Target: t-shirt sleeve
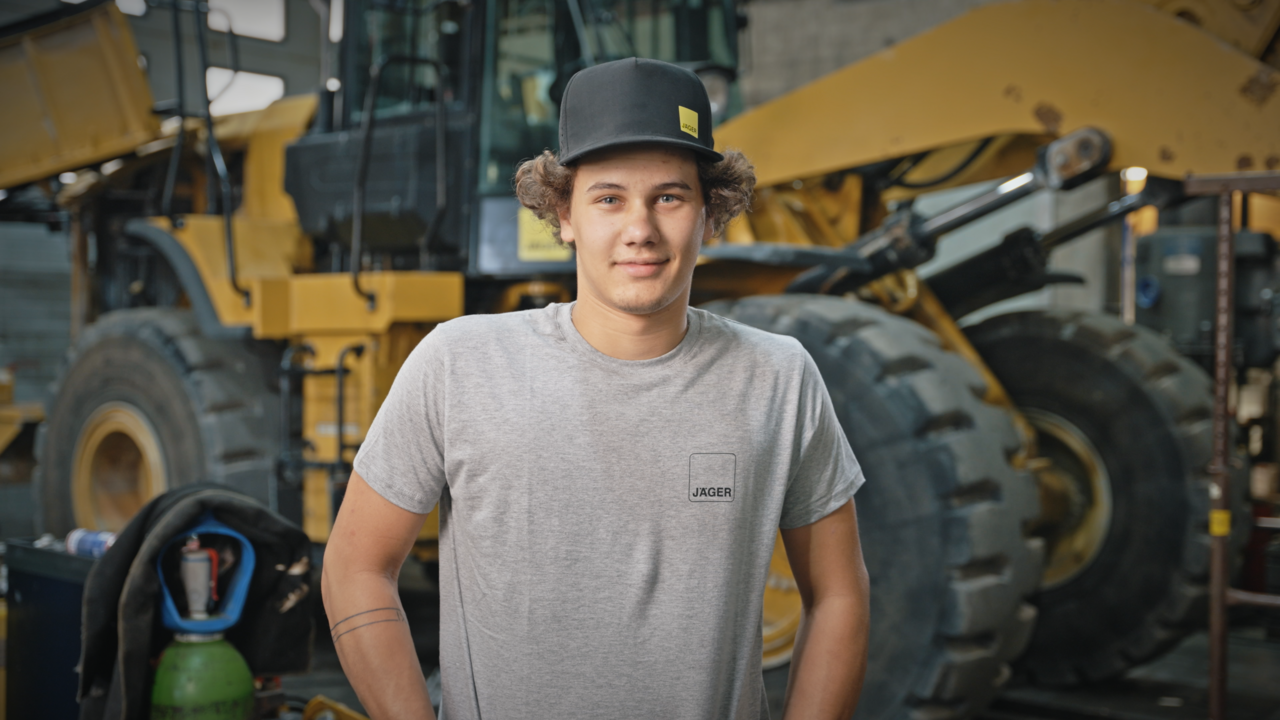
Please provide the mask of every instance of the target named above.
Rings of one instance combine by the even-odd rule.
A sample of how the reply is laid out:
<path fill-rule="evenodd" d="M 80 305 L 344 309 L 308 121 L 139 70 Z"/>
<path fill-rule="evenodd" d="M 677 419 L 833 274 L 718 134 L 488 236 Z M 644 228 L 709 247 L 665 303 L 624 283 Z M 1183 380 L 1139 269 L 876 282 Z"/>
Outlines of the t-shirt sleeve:
<path fill-rule="evenodd" d="M 401 508 L 417 513 L 428 513 L 437 503 L 446 481 L 444 458 L 445 375 L 443 338 L 434 331 L 421 341 L 402 365 L 354 460 L 354 469 L 379 495 Z"/>
<path fill-rule="evenodd" d="M 780 528 L 789 529 L 814 523 L 844 505 L 864 482 L 862 471 L 835 414 L 834 406 L 816 365 L 807 352 L 802 350 L 804 363 L 802 373 L 796 432 L 799 439 L 780 519 Z"/>

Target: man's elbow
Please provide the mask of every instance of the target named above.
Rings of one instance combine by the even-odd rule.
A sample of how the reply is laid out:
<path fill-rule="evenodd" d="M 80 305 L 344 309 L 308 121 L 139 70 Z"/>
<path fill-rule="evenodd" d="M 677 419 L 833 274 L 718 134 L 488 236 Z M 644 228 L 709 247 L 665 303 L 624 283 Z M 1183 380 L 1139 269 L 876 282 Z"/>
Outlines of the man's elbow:
<path fill-rule="evenodd" d="M 868 571 L 864 560 L 859 556 L 856 564 L 855 573 L 855 580 L 860 597 L 865 600 L 869 600 L 871 583 Z"/>
<path fill-rule="evenodd" d="M 332 537 L 330 542 L 326 544 L 321 570 L 320 586 L 322 599 L 326 612 L 330 610 L 333 603 L 341 593 L 342 589 L 352 587 L 352 575 L 357 572 L 359 568 L 355 567 L 351 553 L 339 543 L 332 542 Z"/>
<path fill-rule="evenodd" d="M 403 562 L 403 557 L 398 562 L 389 554 L 372 551 L 366 546 L 358 548 L 346 547 L 331 538 L 325 549 L 321 571 L 320 586 L 322 601 L 327 611 L 335 600 L 344 594 L 356 588 L 385 583 L 393 589 L 397 584 L 400 566 Z"/>
<path fill-rule="evenodd" d="M 326 545 L 321 567 L 320 587 L 322 602 L 326 611 L 330 612 L 335 584 L 335 576 L 340 574 L 339 564 L 340 560 L 333 551 L 333 543 Z"/>
<path fill-rule="evenodd" d="M 870 598 L 870 577 L 864 562 L 859 558 L 835 579 L 801 594 L 802 611 L 810 615 L 820 606 L 829 605 L 833 607 L 838 606 L 844 611 L 852 607 L 863 613 L 868 609 Z"/>

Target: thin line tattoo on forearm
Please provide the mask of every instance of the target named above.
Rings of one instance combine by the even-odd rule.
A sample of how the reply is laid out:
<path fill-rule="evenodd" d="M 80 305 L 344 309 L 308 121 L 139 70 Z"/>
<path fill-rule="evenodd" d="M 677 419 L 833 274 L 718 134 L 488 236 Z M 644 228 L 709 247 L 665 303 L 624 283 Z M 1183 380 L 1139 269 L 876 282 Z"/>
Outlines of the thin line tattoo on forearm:
<path fill-rule="evenodd" d="M 330 629 L 333 642 L 346 634 L 370 625 L 391 622 L 406 622 L 401 609 L 394 607 L 385 607 L 360 612 L 349 616 L 337 622 Z M 356 618 L 360 618 L 359 624 L 339 630 L 339 627 Z"/>

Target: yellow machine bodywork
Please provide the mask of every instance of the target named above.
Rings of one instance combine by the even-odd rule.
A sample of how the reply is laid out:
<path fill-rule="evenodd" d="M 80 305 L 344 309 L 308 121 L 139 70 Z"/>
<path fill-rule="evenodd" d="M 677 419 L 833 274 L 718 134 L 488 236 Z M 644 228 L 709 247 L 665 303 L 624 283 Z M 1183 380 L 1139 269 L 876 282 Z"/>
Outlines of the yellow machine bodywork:
<path fill-rule="evenodd" d="M 362 284 L 378 296 L 377 306 L 370 310 L 364 298 L 355 293 L 349 274 L 295 273 L 295 265 L 306 242 L 296 225 L 282 220 L 236 216 L 234 222 L 238 277 L 249 292 L 248 304 L 232 288 L 228 279 L 221 218 L 207 215 L 182 216 L 183 226 L 175 230 L 165 218 L 152 219 L 151 223 L 173 236 L 197 265 L 221 324 L 230 327 L 249 327 L 255 339 L 282 341 L 311 348 L 304 361 L 308 369 L 334 368 L 344 348 L 362 347 L 359 356 L 349 355 L 345 365 L 343 437 L 346 445 L 361 441 L 403 361 L 420 339 L 437 323 L 463 315 L 464 277 L 456 272 L 370 272 L 362 275 Z M 311 450 L 309 460 L 334 461 L 339 457 L 336 406 L 337 383 L 333 375 L 308 375 L 303 381 L 303 438 Z M 304 472 L 304 529 L 315 542 L 326 542 L 332 521 L 330 471 L 310 468 Z M 437 537 L 434 513 L 422 531 L 423 540 Z"/>
<path fill-rule="evenodd" d="M 456 272 L 371 272 L 362 274 L 362 284 L 376 294 L 379 302 L 372 310 L 355 291 L 349 274 L 312 273 L 311 241 L 300 230 L 293 201 L 284 190 L 284 148 L 306 131 L 316 108 L 314 95 L 285 98 L 262 110 L 221 118 L 213 130 L 225 153 L 244 153 L 243 201 L 232 218 L 237 280 L 248 292 L 247 300 L 232 287 L 228 272 L 223 220 L 219 215 L 194 214 L 148 219 L 149 224 L 174 239 L 195 267 L 221 326 L 248 328 L 255 339 L 281 341 L 308 349 L 299 364 L 310 370 L 334 368 L 343 349 L 359 347 L 362 352 L 348 354 L 345 363 L 343 441 L 347 447 L 339 454 L 336 410 L 337 381 L 333 375 L 308 374 L 302 382 L 303 411 L 301 434 L 309 450 L 307 460 L 318 462 L 351 461 L 351 446 L 362 440 L 403 361 L 420 339 L 436 324 L 463 314 L 464 277 Z M 304 529 L 317 543 L 327 540 L 332 521 L 332 472 L 313 467 L 303 473 Z M 419 539 L 433 542 L 439 531 L 435 512 L 424 525 Z M 417 553 L 426 558 L 434 551 L 430 542 Z M 203 198 L 197 187 L 192 194 L 198 210 Z M 193 123 L 187 129 L 202 134 L 202 127 Z M 172 142 L 172 135 L 154 142 Z"/>
<path fill-rule="evenodd" d="M 0 115 L 0 188 L 9 188 L 134 152 L 139 146 L 155 138 L 160 124 L 152 112 L 153 100 L 145 75 L 138 69 L 139 55 L 126 20 L 112 2 L 87 11 L 23 34 L 0 39 L 0 87 L 5 88 L 4 107 Z"/>
<path fill-rule="evenodd" d="M 8 446 L 26 426 L 38 424 L 44 419 L 43 406 L 39 403 L 14 403 L 12 373 L 8 370 L 0 367 L 0 451 Z"/>
<path fill-rule="evenodd" d="M 1254 58 L 1272 46 L 1280 20 L 1280 3 L 1273 0 L 1249 6 L 1224 2 L 1101 0 L 1023 0 L 984 6 L 734 118 L 717 129 L 717 147 L 740 149 L 754 162 L 759 183 L 752 210 L 728 227 L 727 243 L 779 242 L 833 247 L 848 244 L 883 217 L 885 201 L 908 199 L 923 189 L 888 188 L 870 209 L 863 200 L 862 177 L 851 171 L 874 163 L 923 155 L 903 178 L 934 190 L 1012 175 L 1034 165 L 1038 148 L 1053 138 L 1084 127 L 1101 128 L 1113 141 L 1110 170 L 1141 166 L 1154 175 L 1176 179 L 1192 175 L 1280 169 L 1280 71 Z M 901 271 L 870 284 L 860 294 L 931 328 L 947 346 L 973 363 L 987 381 L 988 401 L 1014 409 L 996 380 L 945 309 L 912 271 Z M 1276 232 L 1280 202 L 1268 196 L 1251 197 L 1251 228 Z M 928 184 L 976 152 L 973 163 L 944 182 Z M 1019 418 L 1026 443 L 1023 460 L 1034 456 L 1034 432 Z"/>
<path fill-rule="evenodd" d="M 1138 166 L 1164 177 L 1280 168 L 1280 100 L 1274 97 L 1280 78 L 1279 72 L 1183 20 L 1132 0 L 1023 0 L 983 6 L 726 122 L 717 131 L 718 146 L 743 150 L 755 164 L 760 187 L 769 188 L 894 158 L 957 146 L 992 136 L 1057 136 L 1088 125 L 1104 129 L 1115 141 L 1112 168 Z M 1011 152 L 1022 156 L 1035 146 L 1011 142 L 988 151 L 986 161 L 950 183 L 958 185 L 999 176 L 990 167 Z M 913 177 L 929 178 L 932 169 L 918 166 Z"/>
<path fill-rule="evenodd" d="M 1199 2 L 1194 13 L 1186 3 L 1121 0 L 1023 0 L 984 6 L 729 120 L 717 130 L 717 147 L 742 150 L 755 164 L 758 185 L 751 212 L 730 223 L 724 238 L 729 243 L 775 242 L 840 247 L 882 220 L 887 202 L 909 199 L 925 190 L 900 187 L 885 189 L 875 203 L 864 202 L 863 178 L 851 170 L 894 159 L 924 155 L 902 179 L 922 184 L 960 165 L 986 139 L 988 143 L 964 170 L 929 191 L 1018 174 L 1034 164 L 1037 150 L 1053 138 L 1090 125 L 1106 131 L 1114 144 L 1110 170 L 1139 166 L 1158 176 L 1180 179 L 1189 175 L 1280 169 L 1280 71 L 1250 56 L 1270 49 L 1280 22 L 1280 0 L 1247 7 L 1228 2 Z M 787 269 L 752 269 L 742 278 L 730 263 L 718 263 L 699 270 L 699 287 L 734 296 L 779 291 L 796 273 Z M 1251 200 L 1253 229 L 1275 232 L 1272 198 L 1255 195 Z M 949 320 L 925 324 L 939 331 Z M 1189 18 L 1205 20 L 1204 29 L 1191 24 Z"/>
<path fill-rule="evenodd" d="M 832 247 L 846 246 L 884 219 L 887 203 L 940 189 L 1020 174 L 1036 164 L 1038 149 L 1055 138 L 1090 125 L 1106 132 L 1114 145 L 1109 170 L 1143 166 L 1153 175 L 1179 180 L 1193 174 L 1280 169 L 1280 72 L 1255 59 L 1269 47 L 1280 24 L 1280 1 L 1266 0 L 1254 6 L 1224 2 L 1101 0 L 1024 0 L 986 5 L 736 117 L 717 129 L 717 147 L 741 150 L 755 165 L 758 182 L 752 209 L 727 227 L 725 243 L 769 242 Z M 868 284 L 858 295 L 930 328 L 944 347 L 962 356 L 983 376 L 986 402 L 1009 410 L 1023 442 L 1011 463 L 1036 473 L 1044 511 L 1036 524 L 1053 527 L 1071 490 L 1038 451 L 1036 433 L 941 302 L 913 270 L 902 270 Z M 758 267 L 743 275 L 742 263 L 710 263 L 700 266 L 695 288 L 722 297 L 781 291 L 798 270 Z M 918 187 L 889 187 L 871 197 L 858 168 L 914 157 L 901 178 Z M 1250 227 L 1280 236 L 1279 200 L 1257 193 L 1250 198 Z M 798 596 L 766 590 L 766 628 L 786 625 L 769 619 L 798 615 Z M 794 631 L 765 635 L 776 655 L 790 657 Z M 774 564 L 768 588 L 791 578 L 788 566 Z M 1153 231 L 1154 210 L 1141 214 Z"/>

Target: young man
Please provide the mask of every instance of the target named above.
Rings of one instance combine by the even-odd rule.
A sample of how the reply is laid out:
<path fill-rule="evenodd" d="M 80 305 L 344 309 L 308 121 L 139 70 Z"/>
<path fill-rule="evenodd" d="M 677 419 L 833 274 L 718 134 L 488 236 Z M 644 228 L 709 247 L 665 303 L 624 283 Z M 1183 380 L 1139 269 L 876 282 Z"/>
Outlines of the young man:
<path fill-rule="evenodd" d="M 755 178 L 741 154 L 714 152 L 708 95 L 694 73 L 662 62 L 630 59 L 584 69 L 572 78 L 562 99 L 560 153 L 527 161 L 517 174 L 517 195 L 577 250 L 578 300 L 528 312 L 460 318 L 437 327 L 406 361 L 363 444 L 325 555 L 323 595 L 338 654 L 362 702 L 375 720 L 432 717 L 428 696 L 396 592 L 396 577 L 426 513 L 440 501 L 441 661 L 444 715 L 449 720 L 515 718 L 767 718 L 760 667 L 762 591 L 778 526 L 803 599 L 806 616 L 795 649 L 785 715 L 790 718 L 848 718 L 855 707 L 864 671 L 868 622 L 868 587 L 851 496 L 863 480 L 814 363 L 796 340 L 758 331 L 687 306 L 698 249 L 746 204 Z"/>

